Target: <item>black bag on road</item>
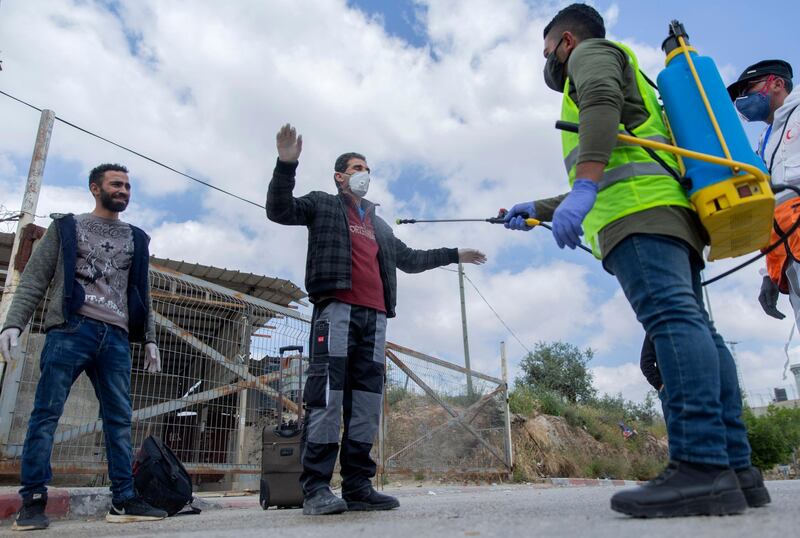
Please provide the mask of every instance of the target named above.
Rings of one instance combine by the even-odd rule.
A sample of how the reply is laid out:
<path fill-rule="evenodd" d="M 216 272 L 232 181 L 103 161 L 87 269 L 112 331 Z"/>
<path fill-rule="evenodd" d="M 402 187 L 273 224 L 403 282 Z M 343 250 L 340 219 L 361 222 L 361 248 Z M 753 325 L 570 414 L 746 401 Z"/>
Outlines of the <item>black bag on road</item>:
<path fill-rule="evenodd" d="M 133 469 L 134 483 L 137 493 L 151 506 L 164 510 L 171 516 L 175 515 L 188 505 L 192 513 L 200 513 L 201 509 L 193 506 L 192 484 L 190 476 L 183 465 L 168 446 L 157 436 L 150 435 L 144 441 L 134 460 Z"/>

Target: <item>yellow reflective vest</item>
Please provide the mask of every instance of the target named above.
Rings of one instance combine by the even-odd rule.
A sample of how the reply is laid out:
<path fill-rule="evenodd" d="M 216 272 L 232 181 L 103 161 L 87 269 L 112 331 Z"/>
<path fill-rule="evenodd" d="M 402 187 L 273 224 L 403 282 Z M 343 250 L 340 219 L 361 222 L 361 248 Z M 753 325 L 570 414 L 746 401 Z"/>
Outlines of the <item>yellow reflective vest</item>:
<path fill-rule="evenodd" d="M 601 258 L 598 235 L 605 226 L 628 215 L 658 206 L 677 206 L 692 208 L 683 187 L 656 162 L 642 147 L 618 141 L 610 156 L 599 185 L 599 192 L 595 204 L 583 221 L 584 234 L 596 257 Z M 640 71 L 636 57 L 628 47 L 619 43 L 614 43 L 627 54 L 635 72 L 638 89 L 649 114 L 649 119 L 631 131 L 635 136 L 671 144 L 671 138 L 662 116 L 662 111 L 653 88 L 649 85 Z M 563 159 L 568 173 L 570 186 L 575 182 L 579 148 L 579 134 L 562 130 Z M 569 78 L 564 87 L 561 120 L 579 124 L 579 108 L 569 96 Z M 675 170 L 679 169 L 677 160 L 673 154 L 657 150 L 657 155 L 667 164 Z M 619 129 L 624 132 L 625 126 L 620 124 Z"/>

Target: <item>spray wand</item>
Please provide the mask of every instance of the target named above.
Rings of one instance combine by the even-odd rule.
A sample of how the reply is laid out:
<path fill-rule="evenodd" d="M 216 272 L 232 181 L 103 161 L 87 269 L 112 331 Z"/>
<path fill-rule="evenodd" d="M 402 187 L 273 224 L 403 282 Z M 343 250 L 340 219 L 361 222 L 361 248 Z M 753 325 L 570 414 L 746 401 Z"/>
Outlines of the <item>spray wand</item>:
<path fill-rule="evenodd" d="M 496 217 L 489 218 L 457 219 L 397 219 L 396 224 L 437 223 L 470 222 L 487 222 L 493 224 L 504 224 L 508 210 L 504 209 L 500 209 Z M 551 226 L 537 219 L 528 217 L 526 214 L 521 214 L 525 219 L 525 223 L 531 227 L 535 227 L 539 226 L 552 231 Z M 589 248 L 579 243 L 578 247 L 591 254 L 592 252 Z"/>

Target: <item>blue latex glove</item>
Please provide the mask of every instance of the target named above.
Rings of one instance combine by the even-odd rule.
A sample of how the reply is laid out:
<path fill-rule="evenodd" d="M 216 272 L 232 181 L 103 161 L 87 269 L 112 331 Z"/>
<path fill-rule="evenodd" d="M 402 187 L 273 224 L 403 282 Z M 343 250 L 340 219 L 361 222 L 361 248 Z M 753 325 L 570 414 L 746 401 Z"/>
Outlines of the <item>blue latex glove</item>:
<path fill-rule="evenodd" d="M 508 229 L 528 231 L 534 229 L 525 223 L 525 218 L 536 218 L 535 203 L 533 201 L 515 204 L 504 218 L 504 226 Z"/>
<path fill-rule="evenodd" d="M 588 179 L 576 179 L 573 184 L 572 190 L 556 209 L 553 216 L 552 229 L 555 240 L 560 248 L 568 247 L 574 250 L 580 243 L 580 238 L 583 234 L 582 222 L 593 206 L 596 200 L 598 191 L 597 183 Z"/>

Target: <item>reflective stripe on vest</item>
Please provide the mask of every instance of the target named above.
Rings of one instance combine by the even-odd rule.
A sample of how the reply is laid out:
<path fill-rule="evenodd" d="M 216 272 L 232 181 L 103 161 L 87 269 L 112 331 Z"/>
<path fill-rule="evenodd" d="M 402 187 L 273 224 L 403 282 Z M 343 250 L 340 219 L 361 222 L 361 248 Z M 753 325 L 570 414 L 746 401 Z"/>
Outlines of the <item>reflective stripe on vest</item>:
<path fill-rule="evenodd" d="M 625 216 L 659 206 L 679 206 L 691 209 L 691 205 L 683 188 L 672 176 L 641 147 L 619 141 L 612 151 L 600 182 L 598 196 L 594 206 L 584 219 L 583 226 L 586 239 L 597 258 L 603 257 L 599 245 L 599 233 L 605 226 Z M 631 67 L 635 73 L 638 89 L 649 116 L 647 120 L 632 130 L 634 136 L 664 142 L 671 142 L 671 138 L 662 118 L 662 112 L 655 93 L 646 81 L 639 70 L 636 58 L 632 51 L 623 44 L 613 43 L 628 55 Z M 568 168 L 570 187 L 575 182 L 580 135 L 562 130 L 562 145 L 564 161 Z M 569 97 L 570 79 L 565 83 L 561 120 L 578 124 L 580 114 L 577 104 Z M 676 158 L 672 153 L 656 150 L 657 155 L 675 170 L 680 169 Z M 626 126 L 618 125 L 620 132 L 624 132 Z"/>
<path fill-rule="evenodd" d="M 564 160 L 565 167 L 568 174 L 575 165 L 576 167 L 580 148 L 577 145 L 566 157 Z M 649 136 L 639 138 L 672 145 L 672 139 L 659 134 Z M 631 142 L 617 141 L 618 146 L 638 146 L 637 144 L 629 143 Z M 664 171 L 662 167 L 661 169 L 662 173 Z"/>

